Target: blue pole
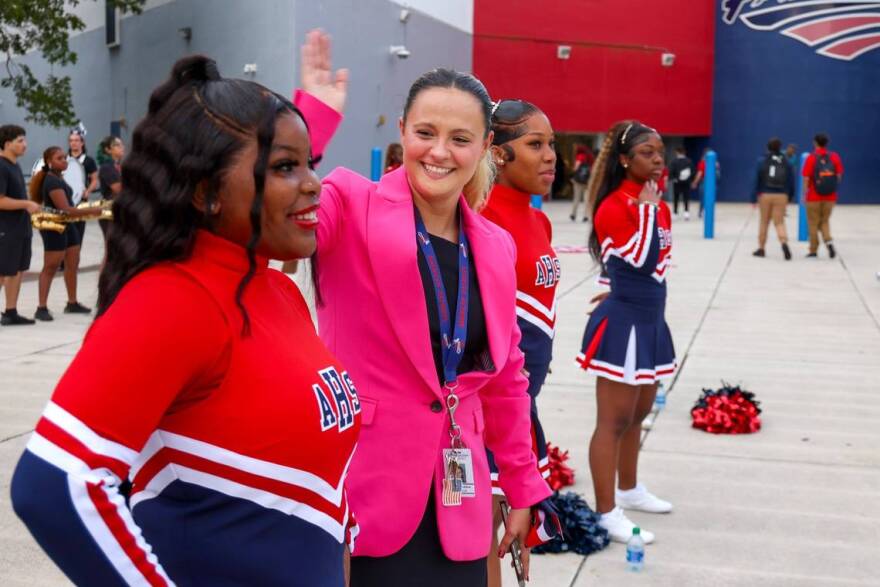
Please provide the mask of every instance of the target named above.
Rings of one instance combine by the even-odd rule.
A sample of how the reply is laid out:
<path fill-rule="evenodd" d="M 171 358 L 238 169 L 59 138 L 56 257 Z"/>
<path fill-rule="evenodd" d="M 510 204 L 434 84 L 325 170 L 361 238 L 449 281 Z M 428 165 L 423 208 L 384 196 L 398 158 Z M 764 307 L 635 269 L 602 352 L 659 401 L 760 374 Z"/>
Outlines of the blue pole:
<path fill-rule="evenodd" d="M 716 172 L 716 168 L 717 154 L 711 150 L 705 155 L 705 177 L 703 178 L 704 192 L 704 238 L 713 240 L 714 236 L 715 205 L 717 181 Z"/>
<path fill-rule="evenodd" d="M 531 207 L 540 210 L 542 207 L 543 200 L 543 196 L 539 194 L 532 194 L 530 198 Z"/>
<path fill-rule="evenodd" d="M 804 185 L 803 170 L 809 153 L 805 152 L 801 154 L 799 169 L 797 176 L 796 187 L 799 205 L 799 217 L 798 240 L 803 243 L 808 240 L 808 229 L 806 205 L 806 196 L 803 189 Z"/>
<path fill-rule="evenodd" d="M 371 152 L 371 181 L 378 181 L 382 174 L 382 150 L 378 147 L 374 147 Z"/>

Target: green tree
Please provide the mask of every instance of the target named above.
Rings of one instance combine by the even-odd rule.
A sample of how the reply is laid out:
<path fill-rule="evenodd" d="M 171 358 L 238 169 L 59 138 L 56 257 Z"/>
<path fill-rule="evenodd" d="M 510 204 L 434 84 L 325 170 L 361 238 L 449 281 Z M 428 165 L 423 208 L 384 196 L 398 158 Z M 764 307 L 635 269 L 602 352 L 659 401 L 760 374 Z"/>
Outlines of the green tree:
<path fill-rule="evenodd" d="M 0 86 L 12 89 L 16 97 L 17 105 L 27 111 L 26 121 L 58 127 L 76 122 L 72 101 L 70 77 L 51 74 L 44 80 L 39 80 L 27 65 L 14 59 L 37 49 L 49 64 L 63 66 L 75 64 L 78 56 L 69 47 L 69 34 L 85 29 L 85 23 L 70 10 L 79 4 L 81 0 L 0 0 L 0 55 L 6 54 L 6 75 L 0 82 Z M 113 3 L 121 10 L 140 14 L 145 0 L 105 0 Z"/>

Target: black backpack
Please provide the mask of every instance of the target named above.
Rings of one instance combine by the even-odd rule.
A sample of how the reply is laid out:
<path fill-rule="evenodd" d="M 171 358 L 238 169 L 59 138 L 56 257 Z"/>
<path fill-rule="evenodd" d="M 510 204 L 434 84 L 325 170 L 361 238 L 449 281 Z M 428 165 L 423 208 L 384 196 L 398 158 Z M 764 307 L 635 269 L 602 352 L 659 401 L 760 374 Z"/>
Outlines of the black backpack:
<path fill-rule="evenodd" d="M 761 170 L 761 183 L 769 190 L 784 192 L 788 186 L 788 175 L 789 171 L 787 163 L 782 155 L 777 153 L 771 153 L 766 157 Z"/>
<path fill-rule="evenodd" d="M 573 181 L 579 184 L 587 184 L 589 179 L 590 173 L 590 166 L 586 162 L 582 162 L 578 168 L 575 171 L 572 177 Z"/>
<path fill-rule="evenodd" d="M 816 161 L 813 170 L 813 185 L 817 194 L 827 196 L 835 193 L 838 185 L 838 177 L 836 167 L 831 159 L 830 154 L 826 153 L 816 157 Z"/>

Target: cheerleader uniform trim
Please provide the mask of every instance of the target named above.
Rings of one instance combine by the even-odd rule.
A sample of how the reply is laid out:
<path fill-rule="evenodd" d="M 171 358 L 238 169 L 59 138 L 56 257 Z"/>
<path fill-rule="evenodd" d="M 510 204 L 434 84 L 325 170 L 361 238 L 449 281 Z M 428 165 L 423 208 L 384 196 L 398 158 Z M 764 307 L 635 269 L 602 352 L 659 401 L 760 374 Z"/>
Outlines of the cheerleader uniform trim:
<path fill-rule="evenodd" d="M 191 257 L 181 262 L 159 263 L 129 280 L 107 312 L 95 321 L 40 419 L 15 472 L 11 489 L 13 506 L 35 538 L 72 582 L 82 585 L 267 585 L 341 587 L 344 583 L 342 560 L 345 542 L 353 549 L 358 529 L 348 505 L 345 482 L 359 432 L 361 408 L 356 389 L 346 371 L 319 340 L 301 293 L 285 275 L 267 268 L 268 259 L 258 258 L 258 270 L 242 296 L 251 320 L 251 335 L 241 336 L 242 319 L 234 295 L 248 264 L 244 248 L 200 230 Z M 126 478 L 132 482 L 129 495 L 120 487 Z"/>
<path fill-rule="evenodd" d="M 674 375 L 677 365 L 672 337 L 664 316 L 666 295 L 665 277 L 671 262 L 671 214 L 665 201 L 656 205 L 638 202 L 638 195 L 642 188 L 640 184 L 626 180 L 600 206 L 595 219 L 595 227 L 601 244 L 602 260 L 611 290 L 609 295 L 593 312 L 587 325 L 577 363 L 589 373 L 628 385 L 652 384 L 663 378 Z"/>
<path fill-rule="evenodd" d="M 545 480 L 550 476 L 550 470 L 546 439 L 538 414 L 536 399 L 548 374 L 556 325 L 557 303 L 556 292 L 561 273 L 560 262 L 552 246 L 552 226 L 546 215 L 530 206 L 530 195 L 512 188 L 496 184 L 491 191 L 487 205 L 481 212 L 483 216 L 510 233 L 517 248 L 516 265 L 517 282 L 516 303 L 517 323 L 523 335 L 519 346 L 525 357 L 524 367 L 528 373 L 529 384 L 532 448 L 538 461 L 538 468 Z M 498 473 L 491 452 L 488 452 L 493 494 L 503 496 L 504 492 L 498 484 Z"/>

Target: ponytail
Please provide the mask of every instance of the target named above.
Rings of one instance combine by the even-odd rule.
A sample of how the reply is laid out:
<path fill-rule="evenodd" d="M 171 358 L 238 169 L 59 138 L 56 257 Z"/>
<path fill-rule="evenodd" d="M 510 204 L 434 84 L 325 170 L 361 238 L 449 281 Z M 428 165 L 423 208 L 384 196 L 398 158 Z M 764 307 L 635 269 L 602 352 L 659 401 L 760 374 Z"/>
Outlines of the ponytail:
<path fill-rule="evenodd" d="M 494 183 L 496 168 L 490 150 L 487 149 L 478 165 L 472 177 L 464 186 L 463 191 L 466 200 L 471 209 L 478 212 L 486 203 L 488 194 Z"/>
<path fill-rule="evenodd" d="M 49 162 L 53 155 L 57 152 L 64 152 L 62 148 L 57 146 L 51 146 L 44 151 L 42 156 L 43 164 L 40 170 L 34 174 L 28 187 L 29 195 L 30 200 L 41 204 L 43 203 L 42 190 L 46 175 L 50 169 Z"/>
<path fill-rule="evenodd" d="M 47 174 L 47 168 L 45 164 L 40 170 L 32 176 L 29 186 L 29 197 L 31 201 L 42 204 L 42 189 L 46 174 Z"/>
<path fill-rule="evenodd" d="M 591 171 L 586 190 L 587 197 L 586 202 L 586 207 L 591 217 L 591 221 L 594 219 L 596 210 L 595 206 L 597 194 L 599 187 L 604 181 L 607 170 L 607 161 L 610 155 L 614 141 L 613 135 L 616 134 L 612 131 L 607 134 L 594 161 Z"/>

